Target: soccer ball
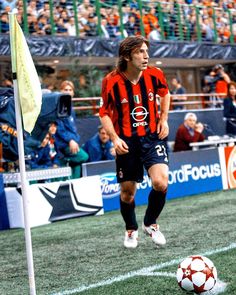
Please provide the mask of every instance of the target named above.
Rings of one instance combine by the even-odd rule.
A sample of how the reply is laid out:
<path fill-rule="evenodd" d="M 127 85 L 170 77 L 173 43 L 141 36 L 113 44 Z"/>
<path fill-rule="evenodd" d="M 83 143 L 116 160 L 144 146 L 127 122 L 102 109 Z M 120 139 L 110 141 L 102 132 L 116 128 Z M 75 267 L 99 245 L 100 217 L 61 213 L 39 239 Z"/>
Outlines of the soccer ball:
<path fill-rule="evenodd" d="M 198 255 L 199 256 L 192 256 L 188 257 L 181 262 L 178 267 L 177 271 L 177 275 L 176 275 L 179 286 L 184 290 L 189 292 L 190 291 L 194 292 L 198 294 L 207 291 L 211 290 L 214 286 L 216 282 L 217 278 L 217 272 L 215 267 L 212 261 L 206 257 Z"/>

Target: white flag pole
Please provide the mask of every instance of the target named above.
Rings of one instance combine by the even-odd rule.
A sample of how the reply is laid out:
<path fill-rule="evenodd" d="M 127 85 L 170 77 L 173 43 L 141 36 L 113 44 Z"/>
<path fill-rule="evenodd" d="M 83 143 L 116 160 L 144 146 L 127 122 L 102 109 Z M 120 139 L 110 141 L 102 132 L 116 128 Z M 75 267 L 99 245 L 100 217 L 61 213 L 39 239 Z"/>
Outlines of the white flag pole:
<path fill-rule="evenodd" d="M 15 107 L 16 123 L 17 131 L 17 138 L 19 158 L 19 162 L 21 183 L 22 190 L 24 221 L 24 226 L 26 249 L 29 281 L 30 295 L 36 295 L 35 279 L 34 272 L 33 257 L 32 246 L 30 225 L 29 221 L 28 204 L 28 183 L 26 174 L 25 163 L 25 159 L 23 139 L 23 133 L 21 113 L 21 109 L 19 101 L 19 96 L 17 79 L 16 64 L 16 53 L 15 30 L 15 23 L 14 19 L 15 15 L 14 13 L 9 13 L 10 22 L 10 34 L 11 56 L 12 67 L 13 79 L 14 95 Z"/>

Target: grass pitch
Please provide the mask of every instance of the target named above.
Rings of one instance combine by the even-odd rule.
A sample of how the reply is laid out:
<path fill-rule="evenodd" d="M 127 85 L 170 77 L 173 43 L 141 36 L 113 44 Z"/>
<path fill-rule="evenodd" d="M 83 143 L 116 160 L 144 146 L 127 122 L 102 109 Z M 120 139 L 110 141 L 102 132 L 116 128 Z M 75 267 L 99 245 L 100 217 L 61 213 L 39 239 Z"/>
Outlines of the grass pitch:
<path fill-rule="evenodd" d="M 137 218 L 140 226 L 139 237 L 139 244 L 137 249 L 127 249 L 123 248 L 124 226 L 119 211 L 106 213 L 102 216 L 71 219 L 31 229 L 32 236 L 36 287 L 37 295 L 66 295 L 71 294 L 98 295 L 137 295 L 141 294 L 158 295 L 170 295 L 187 294 L 179 288 L 175 278 L 178 262 L 188 255 L 203 254 L 213 261 L 217 269 L 220 281 L 225 283 L 226 287 L 221 294 L 236 294 L 236 194 L 234 190 L 188 197 L 168 201 L 159 221 L 161 228 L 167 239 L 167 247 L 160 249 L 156 248 L 149 237 L 145 236 L 141 231 L 141 224 L 146 206 L 136 207 Z M 25 295 L 29 294 L 24 235 L 23 229 L 0 231 L 0 295 Z"/>

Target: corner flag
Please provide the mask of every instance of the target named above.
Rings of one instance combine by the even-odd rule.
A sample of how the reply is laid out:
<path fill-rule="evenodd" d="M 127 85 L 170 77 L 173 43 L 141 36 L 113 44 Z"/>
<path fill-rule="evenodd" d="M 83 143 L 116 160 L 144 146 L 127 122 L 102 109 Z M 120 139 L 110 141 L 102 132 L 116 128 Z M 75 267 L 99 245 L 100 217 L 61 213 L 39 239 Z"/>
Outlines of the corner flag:
<path fill-rule="evenodd" d="M 10 22 L 11 44 L 12 66 L 13 71 L 13 75 L 16 74 L 16 78 L 18 86 L 20 104 L 23 121 L 24 128 L 27 132 L 31 133 L 34 127 L 39 114 L 41 109 L 42 99 L 42 94 L 40 82 L 24 35 L 20 26 L 17 21 L 16 16 L 13 12 L 12 14 L 9 14 Z"/>
<path fill-rule="evenodd" d="M 18 23 L 17 22 L 15 13 L 9 13 L 10 37 L 11 55 L 13 79 L 14 95 L 15 109 L 16 117 L 17 137 L 21 183 L 22 192 L 23 208 L 25 231 L 25 237 L 28 271 L 30 295 L 36 295 L 36 291 L 34 271 L 32 246 L 29 215 L 28 212 L 28 185 L 25 164 L 24 146 L 23 137 L 23 126 L 25 130 L 31 133 L 34 128 L 37 119 L 41 109 L 42 98 L 42 94 L 39 79 L 23 33 Z M 22 116 L 23 118 L 23 124 L 22 123 Z"/>

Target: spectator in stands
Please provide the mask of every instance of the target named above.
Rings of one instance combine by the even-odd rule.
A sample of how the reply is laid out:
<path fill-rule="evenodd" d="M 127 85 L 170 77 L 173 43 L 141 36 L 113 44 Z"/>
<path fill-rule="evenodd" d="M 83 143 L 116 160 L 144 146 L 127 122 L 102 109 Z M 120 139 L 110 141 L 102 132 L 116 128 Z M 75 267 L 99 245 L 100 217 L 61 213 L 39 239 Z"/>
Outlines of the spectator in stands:
<path fill-rule="evenodd" d="M 227 96 L 224 100 L 224 116 L 226 119 L 226 133 L 230 135 L 236 135 L 236 82 L 230 82 L 228 85 L 228 91 Z"/>
<path fill-rule="evenodd" d="M 106 18 L 102 18 L 101 21 L 101 32 L 102 32 L 101 36 L 105 38 L 110 38 L 109 31 L 108 33 L 107 26 L 107 20 Z"/>
<path fill-rule="evenodd" d="M 110 38 L 121 39 L 121 33 L 118 26 L 114 24 L 114 20 L 115 22 L 113 15 L 110 15 L 109 19 L 108 17 L 108 20 L 106 28 Z"/>
<path fill-rule="evenodd" d="M 230 31 L 230 27 L 227 23 L 223 23 L 221 27 L 219 28 L 218 33 L 218 42 L 225 43 L 229 43 L 231 33 Z"/>
<path fill-rule="evenodd" d="M 138 26 L 134 15 L 130 15 L 128 18 L 128 20 L 125 24 L 124 27 L 126 32 L 128 36 L 132 36 L 139 35 L 137 34 L 141 31 L 140 30 L 139 26 Z"/>
<path fill-rule="evenodd" d="M 50 16 L 50 6 L 49 1 L 44 1 L 43 5 L 38 11 L 38 15 L 43 15 L 41 14 L 45 15 L 49 20 Z"/>
<path fill-rule="evenodd" d="M 158 41 L 162 40 L 162 37 L 160 27 L 158 27 L 156 28 L 149 33 L 148 38 L 150 41 Z"/>
<path fill-rule="evenodd" d="M 123 19 L 120 21 L 122 21 L 124 25 L 128 22 L 130 15 L 130 6 L 128 5 L 124 5 L 126 6 L 122 6 L 122 13 Z"/>
<path fill-rule="evenodd" d="M 49 132 L 50 136 L 49 143 L 49 153 L 51 161 L 54 163 L 54 167 L 60 166 L 64 166 L 68 163 L 64 160 L 64 156 L 58 151 L 55 141 L 55 136 L 57 129 L 57 122 L 51 122 L 51 123 L 49 126 Z"/>
<path fill-rule="evenodd" d="M 179 79 L 175 77 L 171 81 L 172 86 L 174 87 L 171 93 L 172 93 L 172 102 L 183 102 L 187 100 L 187 97 L 185 96 L 177 96 L 180 95 L 186 94 L 186 90 L 182 85 Z M 184 106 L 182 105 L 173 105 L 173 109 L 176 110 L 184 109 Z"/>
<path fill-rule="evenodd" d="M 174 148 L 174 152 L 185 151 L 190 150 L 192 149 L 189 144 L 193 142 L 199 142 L 204 141 L 205 137 L 202 133 L 204 129 L 204 127 L 202 123 L 197 123 L 197 117 L 195 113 L 187 113 L 184 118 L 184 123 L 180 125 L 177 131 L 175 141 Z"/>
<path fill-rule="evenodd" d="M 101 161 L 106 160 L 113 160 L 115 156 L 115 150 L 109 136 L 104 128 L 103 128 L 101 124 L 98 128 L 98 132 L 83 145 L 84 150 L 88 153 L 89 157 L 89 162 Z"/>
<path fill-rule="evenodd" d="M 70 17 L 68 22 L 65 25 L 66 29 L 67 27 L 68 35 L 71 36 L 76 36 L 76 32 L 75 19 L 74 17 Z M 79 35 L 80 36 L 81 36 L 80 32 Z M 79 29 L 80 31 L 80 26 Z"/>
<path fill-rule="evenodd" d="M 28 26 L 29 34 L 35 35 L 38 34 L 37 20 L 36 16 L 33 15 L 29 13 L 27 14 L 27 18 Z"/>
<path fill-rule="evenodd" d="M 56 167 L 60 166 L 60 163 L 58 158 L 54 156 L 52 159 L 50 156 L 50 149 L 49 145 L 50 135 L 48 132 L 45 137 L 39 146 L 30 150 L 32 151 L 28 153 L 28 157 L 29 155 L 30 159 L 26 161 L 26 163 L 32 169 L 43 169 L 52 167 Z"/>
<path fill-rule="evenodd" d="M 77 178 L 81 177 L 81 164 L 88 160 L 88 155 L 79 145 L 80 136 L 78 134 L 76 128 L 75 118 L 75 114 L 72 108 L 72 113 L 70 117 L 61 119 L 57 121 L 58 126 L 55 135 L 55 144 L 58 151 L 64 156 L 64 160 L 68 162 L 72 169 L 72 178 Z M 60 91 L 69 94 L 72 98 L 74 95 L 74 86 L 73 82 L 69 81 L 63 81 L 60 86 Z"/>
<path fill-rule="evenodd" d="M 31 0 L 28 4 L 27 9 L 27 13 L 32 15 L 36 17 L 38 17 L 37 1 L 33 0 Z"/>
<path fill-rule="evenodd" d="M 130 15 L 134 16 L 135 20 L 135 23 L 138 30 L 138 34 L 140 34 L 140 12 L 139 12 L 137 3 L 131 3 L 130 6 Z"/>
<path fill-rule="evenodd" d="M 65 9 L 64 8 L 61 12 L 61 17 L 63 20 L 64 24 L 68 23 L 70 18 L 68 15 L 68 11 Z"/>
<path fill-rule="evenodd" d="M 158 24 L 158 19 L 156 15 L 156 8 L 152 7 L 145 10 L 145 13 L 142 19 L 144 27 L 144 31 L 147 38 L 148 37 L 151 31 L 155 30 L 159 27 Z"/>
<path fill-rule="evenodd" d="M 3 33 L 9 33 L 9 25 L 8 16 L 6 12 L 4 12 L 1 14 L 0 23 L 0 32 Z"/>
<path fill-rule="evenodd" d="M 67 1 L 65 0 L 60 0 L 59 3 L 60 6 L 64 9 L 70 8 L 70 5 L 69 8 L 66 2 Z M 68 1 L 67 2 L 69 2 L 69 3 L 73 1 Z"/>
<path fill-rule="evenodd" d="M 83 3 L 78 6 L 78 13 L 83 13 L 87 11 L 89 6 L 90 6 L 90 0 L 83 0 Z"/>
<path fill-rule="evenodd" d="M 118 7 L 117 5 L 113 5 L 111 11 L 110 15 L 108 16 L 108 20 L 111 16 L 113 20 L 113 23 L 114 25 L 119 27 L 120 19 Z"/>
<path fill-rule="evenodd" d="M 224 67 L 220 64 L 218 64 L 214 66 L 212 70 L 214 78 L 215 78 L 215 92 L 218 94 L 222 94 L 226 96 L 228 92 L 228 85 L 231 81 L 229 75 L 225 72 Z"/>
<path fill-rule="evenodd" d="M 92 37 L 93 37 L 97 36 L 98 32 L 97 31 L 97 19 L 96 15 L 92 13 L 88 15 L 88 20 L 85 26 L 84 25 L 85 36 Z"/>
<path fill-rule="evenodd" d="M 51 34 L 51 26 L 48 22 L 48 20 L 46 16 L 42 14 L 38 18 L 38 22 L 37 26 L 38 30 L 37 33 L 41 35 L 46 35 Z"/>
<path fill-rule="evenodd" d="M 213 41 L 214 39 L 214 31 L 213 27 L 214 27 L 213 23 L 213 19 L 208 17 L 209 16 L 204 16 L 203 19 L 201 27 L 202 33 L 202 40 L 205 41 Z"/>
<path fill-rule="evenodd" d="M 64 36 L 68 36 L 69 34 L 68 35 L 68 30 L 65 23 L 64 22 L 63 18 L 61 17 L 59 17 L 58 21 L 57 19 L 56 27 L 56 31 L 57 35 Z"/>

